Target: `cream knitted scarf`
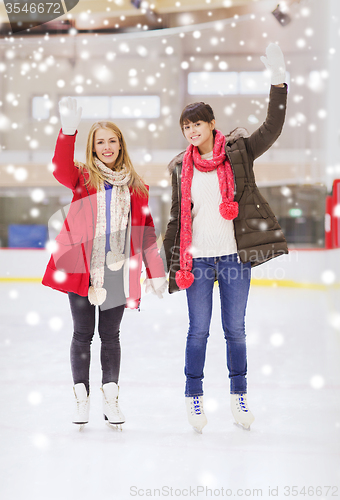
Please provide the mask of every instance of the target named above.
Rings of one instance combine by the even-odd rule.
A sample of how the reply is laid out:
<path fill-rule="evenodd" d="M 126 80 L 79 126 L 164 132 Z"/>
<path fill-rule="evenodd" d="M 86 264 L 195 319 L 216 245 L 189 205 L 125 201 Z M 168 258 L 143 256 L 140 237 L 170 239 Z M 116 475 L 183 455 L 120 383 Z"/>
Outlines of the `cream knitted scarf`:
<path fill-rule="evenodd" d="M 96 165 L 103 175 L 106 181 L 112 185 L 112 192 L 110 208 L 110 250 L 107 254 L 106 259 L 106 263 L 109 269 L 113 271 L 119 270 L 123 266 L 125 257 L 124 255 L 125 237 L 130 207 L 130 194 L 128 183 L 130 179 L 130 175 L 127 171 L 125 166 L 119 171 L 114 171 L 107 167 L 97 158 L 95 158 Z M 94 305 L 101 305 L 106 299 L 107 291 L 103 288 L 104 280 L 105 251 L 106 243 L 106 198 L 104 182 L 102 179 L 97 194 L 97 219 L 92 251 L 90 268 L 91 284 L 89 288 L 88 295 L 89 302 Z"/>

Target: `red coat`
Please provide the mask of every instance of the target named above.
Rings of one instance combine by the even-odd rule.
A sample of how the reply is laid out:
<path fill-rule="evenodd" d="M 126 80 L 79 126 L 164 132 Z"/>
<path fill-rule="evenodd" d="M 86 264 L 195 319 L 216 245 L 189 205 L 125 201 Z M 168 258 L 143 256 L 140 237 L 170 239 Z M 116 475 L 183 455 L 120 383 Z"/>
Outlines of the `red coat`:
<path fill-rule="evenodd" d="M 88 296 L 91 255 L 97 217 L 97 198 L 95 189 L 85 185 L 88 175 L 87 171 L 79 169 L 74 163 L 74 150 L 76 134 L 72 136 L 65 135 L 60 131 L 57 141 L 53 160 L 54 170 L 53 175 L 59 182 L 73 191 L 73 198 L 66 218 L 60 233 L 56 238 L 57 248 L 49 260 L 43 279 L 42 284 L 66 293 L 70 291 L 82 296 Z M 140 278 L 141 274 L 142 260 L 144 261 L 148 278 L 155 278 L 165 276 L 163 263 L 158 251 L 154 226 L 148 205 L 148 197 L 144 195 L 140 196 L 130 189 L 131 199 L 131 228 L 129 278 L 129 296 L 127 300 L 127 307 L 134 308 L 138 307 L 141 294 Z"/>

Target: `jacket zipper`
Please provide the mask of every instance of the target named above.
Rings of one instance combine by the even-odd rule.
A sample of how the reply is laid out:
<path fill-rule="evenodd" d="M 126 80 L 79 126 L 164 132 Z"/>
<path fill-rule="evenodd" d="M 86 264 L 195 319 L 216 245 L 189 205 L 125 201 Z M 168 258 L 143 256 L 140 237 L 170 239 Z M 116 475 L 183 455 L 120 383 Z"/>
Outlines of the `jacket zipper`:
<path fill-rule="evenodd" d="M 230 164 L 233 175 L 234 185 L 234 197 L 236 194 L 236 181 L 235 174 L 231 159 L 229 154 L 226 148 L 225 147 L 225 151 Z M 236 236 L 236 232 L 234 230 L 235 234 L 235 238 L 237 249 L 237 261 L 240 265 L 241 262 L 238 250 L 238 248 Z M 234 224 L 234 228 L 235 230 L 235 226 Z"/>
<path fill-rule="evenodd" d="M 225 151 L 232 169 L 234 184 L 234 196 L 236 193 L 236 181 L 235 174 L 231 159 L 229 154 L 225 146 Z"/>
<path fill-rule="evenodd" d="M 179 230 L 180 213 L 181 207 L 179 202 L 178 201 L 179 206 L 179 211 L 177 219 L 178 223 L 177 224 L 177 229 L 174 243 L 176 243 Z M 178 167 L 177 165 L 176 169 L 177 185 L 177 189 L 178 199 L 179 201 L 179 188 L 180 190 L 179 175 Z M 170 266 L 169 273 L 172 268 L 173 260 L 173 252 L 171 258 L 170 262 Z M 170 279 L 169 281 L 169 287 L 170 285 Z"/>
<path fill-rule="evenodd" d="M 94 214 L 91 199 L 86 183 L 86 181 L 84 173 L 82 172 L 83 175 L 84 185 L 86 189 L 87 193 L 90 203 L 92 216 L 93 230 L 93 240 L 95 236 L 95 231 Z"/>
<path fill-rule="evenodd" d="M 84 185 L 86 189 L 87 193 L 91 208 L 92 219 L 93 229 L 93 234 L 92 245 L 95 237 L 95 228 L 94 213 L 92 204 L 91 197 L 88 190 L 85 177 L 84 172 L 82 172 L 83 177 Z M 90 268 L 91 264 L 91 255 L 89 264 L 85 259 L 86 266 L 88 270 L 90 277 L 90 281 L 92 285 L 91 278 L 91 272 Z M 91 254 L 92 256 L 92 251 Z"/>

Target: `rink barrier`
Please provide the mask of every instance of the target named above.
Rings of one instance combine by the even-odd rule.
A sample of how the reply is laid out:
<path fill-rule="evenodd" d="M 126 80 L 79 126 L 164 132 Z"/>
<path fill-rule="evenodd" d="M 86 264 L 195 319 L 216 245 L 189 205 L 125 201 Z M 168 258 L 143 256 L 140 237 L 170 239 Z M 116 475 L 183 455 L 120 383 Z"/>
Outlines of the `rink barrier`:
<path fill-rule="evenodd" d="M 340 288 L 340 283 L 336 283 L 329 285 L 315 283 L 311 283 L 295 282 L 291 280 L 277 280 L 255 279 L 251 279 L 251 286 L 272 287 L 300 288 L 305 289 L 321 290 L 325 291 L 331 289 Z"/>
<path fill-rule="evenodd" d="M 340 256 L 340 248 L 334 249 L 319 249 L 289 249 L 289 253 L 267 261 L 260 266 L 256 266 L 252 271 L 251 281 L 252 287 L 279 287 L 289 289 L 297 289 L 327 291 L 332 291 L 340 289 L 340 270 L 339 266 Z M 41 283 L 41 279 L 44 274 L 50 254 L 46 249 L 0 249 L 0 283 Z"/>
<path fill-rule="evenodd" d="M 0 282 L 40 282 L 41 284 L 42 278 L 32 277 L 31 277 L 0 277 Z"/>
<path fill-rule="evenodd" d="M 251 279 L 251 286 L 262 287 L 270 287 L 293 288 L 306 289 L 326 291 L 332 289 L 340 289 L 340 283 L 334 283 L 329 285 L 314 283 L 309 283 L 297 282 L 290 280 L 281 280 L 259 279 Z M 0 277 L 0 283 L 13 283 L 17 282 L 26 283 L 41 283 L 42 278 L 36 277 Z M 218 282 L 215 282 L 215 287 L 218 287 Z M 141 285 L 145 279 L 141 278 Z"/>

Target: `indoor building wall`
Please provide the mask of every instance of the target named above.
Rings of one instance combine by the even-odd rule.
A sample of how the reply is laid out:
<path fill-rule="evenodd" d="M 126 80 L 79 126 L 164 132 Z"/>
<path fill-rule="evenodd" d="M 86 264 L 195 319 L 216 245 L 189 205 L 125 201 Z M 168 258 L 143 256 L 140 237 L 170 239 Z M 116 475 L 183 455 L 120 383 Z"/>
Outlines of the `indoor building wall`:
<path fill-rule="evenodd" d="M 44 203 L 54 207 L 54 201 L 48 202 L 48 187 L 60 189 L 59 197 L 64 197 L 64 188 L 53 179 L 51 162 L 56 137 L 60 127 L 58 102 L 62 96 L 103 95 L 156 95 L 160 97 L 161 111 L 159 118 L 121 119 L 116 120 L 126 138 L 130 154 L 137 170 L 150 186 L 150 193 L 160 218 L 161 232 L 165 231 L 170 195 L 170 181 L 166 166 L 173 156 L 186 147 L 186 142 L 178 126 L 178 119 L 182 109 L 188 103 L 202 100 L 211 104 L 215 112 L 217 127 L 226 133 L 238 126 L 243 126 L 251 133 L 265 120 L 268 95 L 190 95 L 188 91 L 188 76 L 190 72 L 222 71 L 220 63 L 227 63 L 227 71 L 262 71 L 264 67 L 260 59 L 270 41 L 278 42 L 284 52 L 289 73 L 289 94 L 286 121 L 281 135 L 272 148 L 255 162 L 255 173 L 259 187 L 317 184 L 322 192 L 324 186 L 331 190 L 332 179 L 340 175 L 339 162 L 330 154 L 336 146 L 329 140 L 337 123 L 328 91 L 335 93 L 332 75 L 337 69 L 334 59 L 339 38 L 334 35 L 334 20 L 329 14 L 334 3 L 311 0 L 306 9 L 295 10 L 294 20 L 287 26 L 281 27 L 271 13 L 254 15 L 249 14 L 217 23 L 212 22 L 196 27 L 185 26 L 162 31 L 136 34 L 76 34 L 72 36 L 42 36 L 1 40 L 0 49 L 2 55 L 0 97 L 4 119 L 0 132 L 1 151 L 0 156 L 0 186 L 20 197 L 22 187 L 42 187 L 46 192 Z M 32 116 L 32 99 L 36 96 L 46 96 L 51 106 L 49 119 L 36 120 Z M 83 119 L 79 127 L 76 145 L 76 158 L 83 162 L 87 135 L 93 119 Z M 36 206 L 27 199 L 22 201 L 27 222 L 34 223 L 29 211 Z M 6 208 L 2 217 L 5 226 L 11 219 L 11 210 Z M 320 226 L 324 215 L 322 207 L 317 216 Z M 270 204 L 276 204 L 268 189 L 266 194 Z M 317 82 L 312 79 L 310 74 L 320 78 Z M 49 210 L 44 210 L 46 224 Z M 3 201 L 10 208 L 10 199 Z"/>

